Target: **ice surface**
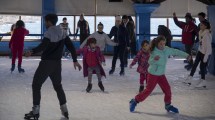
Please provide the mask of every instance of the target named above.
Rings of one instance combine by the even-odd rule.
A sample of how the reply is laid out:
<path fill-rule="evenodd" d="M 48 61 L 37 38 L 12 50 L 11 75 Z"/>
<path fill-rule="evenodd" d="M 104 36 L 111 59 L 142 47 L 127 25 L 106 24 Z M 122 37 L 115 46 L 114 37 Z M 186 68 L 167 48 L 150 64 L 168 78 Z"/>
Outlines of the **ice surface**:
<path fill-rule="evenodd" d="M 180 114 L 167 113 L 164 108 L 163 94 L 159 86 L 157 86 L 151 95 L 143 102 L 137 105 L 135 113 L 129 113 L 129 100 L 137 94 L 139 87 L 139 75 L 136 71 L 137 66 L 134 66 L 133 69 L 125 68 L 125 76 L 119 76 L 119 59 L 117 62 L 117 67 L 115 72 L 111 77 L 108 74 L 111 65 L 112 57 L 106 56 L 106 65 L 104 68 L 108 78 L 103 79 L 104 86 L 106 90 L 105 94 L 99 90 L 97 83 L 96 75 L 93 76 L 93 88 L 91 93 L 86 93 L 85 91 L 87 84 L 87 78 L 84 78 L 82 73 L 74 69 L 72 60 L 63 59 L 62 66 L 62 83 L 66 94 L 68 107 L 71 120 L 215 120 L 215 77 L 211 75 L 206 75 L 207 85 L 207 89 L 194 89 L 194 86 L 187 86 L 182 83 L 184 77 L 188 75 L 188 72 L 184 68 L 183 59 L 177 58 L 173 58 L 169 59 L 167 67 L 166 75 L 172 90 L 172 104 L 180 109 Z M 32 104 L 32 94 L 31 85 L 34 73 L 40 61 L 39 57 L 23 58 L 23 68 L 27 71 L 23 74 L 19 74 L 17 68 L 15 70 L 12 74 L 10 73 L 11 61 L 8 57 L 0 57 L 0 120 L 23 120 L 24 114 L 31 110 Z M 42 96 L 41 103 L 40 120 L 63 120 L 60 111 L 60 109 L 56 94 L 49 78 L 42 87 Z M 198 76 L 198 69 L 194 77 L 194 83 L 198 83 L 199 74 Z M 78 61 L 82 64 L 81 60 Z"/>

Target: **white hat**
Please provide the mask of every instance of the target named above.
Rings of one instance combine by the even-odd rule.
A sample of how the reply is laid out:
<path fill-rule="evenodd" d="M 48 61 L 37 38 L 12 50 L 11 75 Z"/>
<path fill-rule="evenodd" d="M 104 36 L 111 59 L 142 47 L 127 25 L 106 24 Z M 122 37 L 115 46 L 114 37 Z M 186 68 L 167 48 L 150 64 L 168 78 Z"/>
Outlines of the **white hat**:
<path fill-rule="evenodd" d="M 115 20 L 120 20 L 121 22 L 121 15 L 120 17 L 119 15 L 115 17 Z"/>

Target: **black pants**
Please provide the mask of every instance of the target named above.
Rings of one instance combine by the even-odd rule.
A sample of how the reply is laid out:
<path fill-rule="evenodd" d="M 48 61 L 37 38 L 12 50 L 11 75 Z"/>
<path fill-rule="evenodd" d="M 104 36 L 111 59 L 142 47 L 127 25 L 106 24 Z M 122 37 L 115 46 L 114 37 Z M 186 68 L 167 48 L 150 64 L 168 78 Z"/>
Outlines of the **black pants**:
<path fill-rule="evenodd" d="M 194 64 L 191 71 L 190 76 L 193 76 L 200 61 L 200 71 L 204 71 L 206 69 L 207 63 L 204 63 L 203 61 L 204 57 L 204 53 L 203 55 L 202 53 L 198 51 Z M 205 72 L 201 72 L 201 79 L 205 79 Z"/>
<path fill-rule="evenodd" d="M 126 47 L 121 45 L 117 46 L 115 46 L 114 49 L 114 55 L 112 61 L 112 69 L 115 70 L 116 64 L 116 62 L 119 55 L 120 60 L 120 64 L 121 70 L 124 70 L 124 58 L 125 54 L 124 56 L 126 49 Z"/>
<path fill-rule="evenodd" d="M 185 44 L 185 52 L 191 56 L 192 56 L 192 51 L 193 45 L 189 45 Z M 189 65 L 193 65 L 193 61 L 192 58 L 190 62 L 189 60 Z"/>
<path fill-rule="evenodd" d="M 39 65 L 35 73 L 33 80 L 32 88 L 33 92 L 33 105 L 40 105 L 41 95 L 41 89 L 42 85 L 46 80 L 49 76 L 51 80 L 54 88 L 57 94 L 57 95 L 60 105 L 62 105 L 66 103 L 66 97 L 64 91 L 62 87 L 61 80 L 62 79 L 61 74 L 61 60 L 56 61 L 52 60 L 42 60 L 39 64 Z"/>
<path fill-rule="evenodd" d="M 80 34 L 80 46 L 89 35 L 87 34 Z"/>
<path fill-rule="evenodd" d="M 136 55 L 137 54 L 136 45 L 136 40 L 135 42 L 131 42 L 130 44 L 132 57 Z"/>

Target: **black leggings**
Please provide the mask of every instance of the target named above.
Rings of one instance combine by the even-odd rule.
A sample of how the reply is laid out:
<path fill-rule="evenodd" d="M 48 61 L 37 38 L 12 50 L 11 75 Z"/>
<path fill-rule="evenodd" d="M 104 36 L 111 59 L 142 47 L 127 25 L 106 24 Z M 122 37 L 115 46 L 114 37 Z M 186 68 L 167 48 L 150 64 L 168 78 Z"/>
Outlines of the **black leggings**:
<path fill-rule="evenodd" d="M 186 53 L 190 55 L 191 57 L 192 55 L 192 51 L 193 45 L 186 45 L 185 43 L 185 49 Z M 189 60 L 189 64 L 192 65 L 193 65 L 193 61 L 192 58 L 190 62 Z"/>
<path fill-rule="evenodd" d="M 205 64 L 203 61 L 204 57 L 204 53 L 203 55 L 200 51 L 198 51 L 194 64 L 191 71 L 190 76 L 193 76 L 200 61 L 200 71 L 205 71 L 207 65 L 207 61 Z M 205 79 L 205 72 L 201 72 L 201 79 Z"/>
<path fill-rule="evenodd" d="M 115 70 L 116 64 L 116 62 L 119 55 L 120 63 L 121 63 L 120 66 L 123 71 L 124 69 L 124 61 L 125 63 L 124 58 L 126 50 L 126 47 L 121 45 L 119 46 L 115 46 L 114 49 L 114 55 L 112 61 L 112 69 Z"/>
<path fill-rule="evenodd" d="M 52 60 L 42 60 L 39 64 L 39 65 L 35 73 L 33 80 L 32 88 L 33 92 L 33 105 L 40 105 L 41 95 L 41 89 L 42 85 L 46 80 L 49 76 L 51 80 L 54 88 L 57 94 L 57 95 L 60 105 L 62 105 L 66 103 L 66 97 L 64 91 L 62 87 L 61 80 L 62 79 L 61 74 L 61 62 L 60 60 L 56 61 Z"/>

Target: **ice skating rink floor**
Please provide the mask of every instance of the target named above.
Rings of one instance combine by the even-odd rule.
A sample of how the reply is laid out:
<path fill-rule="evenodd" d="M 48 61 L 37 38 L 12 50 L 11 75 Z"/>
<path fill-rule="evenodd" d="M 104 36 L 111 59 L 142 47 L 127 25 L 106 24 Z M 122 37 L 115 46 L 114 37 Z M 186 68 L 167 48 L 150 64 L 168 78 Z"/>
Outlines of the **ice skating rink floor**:
<path fill-rule="evenodd" d="M 87 78 L 83 77 L 82 71 L 78 71 L 74 69 L 72 60 L 63 59 L 62 66 L 62 83 L 66 94 L 68 107 L 70 116 L 70 120 L 215 120 L 215 76 L 209 75 L 206 76 L 207 84 L 207 89 L 195 89 L 194 86 L 187 86 L 182 83 L 184 77 L 188 75 L 188 73 L 184 68 L 183 59 L 177 58 L 170 58 L 168 62 L 166 74 L 168 80 L 171 86 L 173 95 L 172 100 L 173 105 L 179 108 L 180 114 L 167 113 L 164 108 L 163 94 L 158 85 L 151 95 L 143 102 L 137 105 L 135 113 L 129 113 L 129 100 L 137 94 L 139 86 L 139 75 L 136 71 L 137 65 L 132 69 L 126 68 L 125 70 L 126 76 L 119 76 L 119 61 L 117 61 L 117 67 L 115 73 L 111 76 L 107 75 L 111 65 L 112 57 L 106 56 L 106 65 L 104 68 L 108 78 L 102 80 L 106 90 L 105 94 L 98 89 L 96 76 L 93 77 L 93 88 L 91 93 L 86 93 L 85 89 L 87 85 Z M 23 68 L 27 71 L 23 74 L 18 73 L 17 68 L 11 75 L 10 70 L 11 60 L 7 57 L 0 57 L 0 120 L 22 120 L 25 113 L 32 109 L 32 94 L 31 85 L 34 73 L 40 60 L 38 57 L 23 58 Z M 42 87 L 42 95 L 40 115 L 40 120 L 64 120 L 60 113 L 59 105 L 56 94 L 49 78 Z M 198 69 L 196 74 L 195 74 L 193 83 L 195 84 L 200 76 L 198 74 Z M 128 63 L 132 63 L 130 59 Z M 78 61 L 82 64 L 81 60 Z"/>

